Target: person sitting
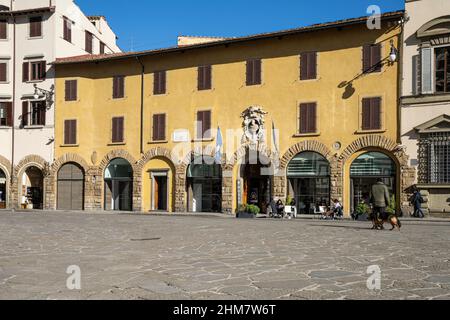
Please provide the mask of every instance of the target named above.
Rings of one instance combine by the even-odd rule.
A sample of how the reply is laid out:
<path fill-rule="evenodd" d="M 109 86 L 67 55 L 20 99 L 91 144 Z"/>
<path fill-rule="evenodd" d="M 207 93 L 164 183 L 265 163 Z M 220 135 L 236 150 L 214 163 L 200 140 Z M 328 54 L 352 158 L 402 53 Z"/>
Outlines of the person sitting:
<path fill-rule="evenodd" d="M 284 215 L 284 209 L 285 207 L 281 199 L 279 199 L 276 204 L 277 211 L 278 215 Z"/>

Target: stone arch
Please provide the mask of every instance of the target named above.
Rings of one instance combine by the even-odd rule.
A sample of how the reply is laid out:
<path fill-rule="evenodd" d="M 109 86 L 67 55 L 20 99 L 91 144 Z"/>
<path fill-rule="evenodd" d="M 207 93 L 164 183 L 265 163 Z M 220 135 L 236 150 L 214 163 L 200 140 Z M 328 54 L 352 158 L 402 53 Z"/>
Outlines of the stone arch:
<path fill-rule="evenodd" d="M 302 152 L 310 151 L 315 152 L 320 154 L 324 157 L 331 163 L 333 158 L 331 152 L 327 146 L 322 143 L 318 141 L 312 140 L 306 140 L 308 141 L 303 141 L 296 144 L 290 147 L 284 154 L 280 161 L 280 169 L 286 169 L 290 161 L 298 154 Z"/>
<path fill-rule="evenodd" d="M 117 150 L 113 150 L 109 152 L 105 155 L 97 168 L 96 172 L 93 173 L 94 187 L 94 202 L 97 203 L 97 207 L 104 209 L 104 173 L 106 168 L 111 160 L 118 158 L 123 158 L 129 162 L 133 170 L 133 175 L 132 206 L 133 211 L 141 211 L 141 193 L 142 173 L 139 169 L 137 162 L 133 156 L 127 151 L 122 149 Z"/>
<path fill-rule="evenodd" d="M 11 164 L 9 160 L 0 155 L 0 168 L 4 173 L 6 177 L 6 193 L 5 197 L 6 203 L 6 208 L 9 208 L 10 204 L 11 192 L 11 176 L 10 172 L 11 168 Z"/>
<path fill-rule="evenodd" d="M 337 177 L 336 172 L 336 159 L 331 150 L 324 144 L 318 141 L 314 140 L 307 140 L 298 143 L 292 146 L 285 152 L 280 161 L 279 171 L 280 173 L 276 178 L 276 190 L 280 191 L 276 196 L 284 198 L 287 194 L 287 187 L 288 183 L 287 178 L 287 172 L 286 172 L 288 165 L 293 158 L 298 154 L 304 152 L 315 152 L 321 155 L 328 160 L 330 167 L 330 181 L 331 185 L 330 192 L 330 197 L 335 199 L 336 193 L 336 181 Z"/>
<path fill-rule="evenodd" d="M 57 209 L 57 183 L 58 173 L 62 166 L 68 163 L 74 163 L 78 165 L 83 169 L 85 177 L 85 199 L 85 208 L 86 206 L 86 199 L 88 199 L 88 203 L 91 203 L 90 199 L 88 195 L 93 192 L 90 192 L 93 187 L 90 182 L 91 182 L 91 177 L 88 173 L 92 172 L 91 168 L 87 162 L 80 156 L 76 154 L 71 153 L 67 153 L 57 159 L 53 163 L 50 168 L 50 176 L 48 180 L 47 191 L 45 195 L 46 199 L 46 209 L 55 210 Z"/>
<path fill-rule="evenodd" d="M 344 166 L 354 153 L 368 149 L 374 149 L 384 153 L 392 158 L 398 167 L 400 192 L 400 205 L 402 209 L 407 206 L 410 187 L 414 184 L 415 178 L 415 169 L 409 165 L 409 157 L 406 153 L 404 148 L 394 141 L 385 136 L 377 135 L 371 135 L 362 137 L 354 141 L 343 150 L 337 160 L 338 173 L 337 185 L 342 186 L 344 178 Z M 343 189 L 341 186 L 336 193 L 342 198 L 343 194 Z"/>
<path fill-rule="evenodd" d="M 14 168 L 12 176 L 11 197 L 11 201 L 12 205 L 16 208 L 20 207 L 19 201 L 21 192 L 19 189 L 19 180 L 26 169 L 32 166 L 35 166 L 41 170 L 43 175 L 43 207 L 47 209 L 47 194 L 50 171 L 50 165 L 45 159 L 38 155 L 28 155 L 21 160 Z"/>
<path fill-rule="evenodd" d="M 259 144 L 255 146 L 256 145 L 250 144 L 245 144 L 235 151 L 232 157 L 227 160 L 228 167 L 229 166 L 234 167 L 241 160 L 244 158 L 248 149 L 255 151 L 261 154 L 271 160 L 274 164 L 278 164 L 279 160 L 278 156 L 275 152 L 271 152 L 265 144 Z"/>
<path fill-rule="evenodd" d="M 142 170 L 149 161 L 157 157 L 161 157 L 167 159 L 172 166 L 176 167 L 177 160 L 173 161 L 172 156 L 172 154 L 170 150 L 162 147 L 155 147 L 157 148 L 153 148 L 145 153 L 142 157 L 136 164 L 136 166 L 138 170 Z"/>
<path fill-rule="evenodd" d="M 214 157 L 215 155 L 215 147 L 209 146 L 204 147 L 198 146 L 191 151 L 187 153 L 185 157 L 181 160 L 179 164 L 175 166 L 176 170 L 175 179 L 175 211 L 180 212 L 185 211 L 187 207 L 186 186 L 186 176 L 188 167 L 191 162 L 192 156 L 197 156 L 204 155 Z M 223 163 L 222 165 L 222 171 L 223 169 Z"/>

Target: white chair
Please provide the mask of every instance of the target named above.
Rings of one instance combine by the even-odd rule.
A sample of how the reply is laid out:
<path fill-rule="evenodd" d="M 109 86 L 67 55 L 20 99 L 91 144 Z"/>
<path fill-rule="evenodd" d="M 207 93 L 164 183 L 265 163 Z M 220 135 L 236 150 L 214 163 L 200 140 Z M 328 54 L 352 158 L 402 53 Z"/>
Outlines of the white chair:
<path fill-rule="evenodd" d="M 284 211 L 284 217 L 288 216 L 291 217 L 296 218 L 297 216 L 297 211 L 295 206 L 285 206 Z"/>

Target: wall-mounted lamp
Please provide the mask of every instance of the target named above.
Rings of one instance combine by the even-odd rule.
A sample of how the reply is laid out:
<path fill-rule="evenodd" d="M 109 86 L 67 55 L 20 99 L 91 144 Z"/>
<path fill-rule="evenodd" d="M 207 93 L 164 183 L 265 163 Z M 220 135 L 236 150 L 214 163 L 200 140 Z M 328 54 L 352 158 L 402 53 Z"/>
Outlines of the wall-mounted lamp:
<path fill-rule="evenodd" d="M 398 51 L 395 47 L 394 44 L 394 40 L 391 39 L 390 43 L 391 49 L 389 57 L 389 60 L 393 63 L 397 61 L 398 57 Z"/>
<path fill-rule="evenodd" d="M 37 86 L 37 84 L 34 84 L 35 91 L 34 92 L 34 98 L 37 100 L 43 94 L 45 97 L 46 102 L 50 105 L 53 100 L 54 90 L 54 85 L 51 86 L 50 90 L 48 90 L 42 89 Z"/>

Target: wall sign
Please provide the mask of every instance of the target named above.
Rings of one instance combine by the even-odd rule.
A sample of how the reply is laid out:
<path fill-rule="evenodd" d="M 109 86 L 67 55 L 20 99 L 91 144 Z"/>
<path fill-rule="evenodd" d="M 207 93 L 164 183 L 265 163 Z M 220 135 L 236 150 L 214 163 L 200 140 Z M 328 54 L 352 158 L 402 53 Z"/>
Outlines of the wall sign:
<path fill-rule="evenodd" d="M 175 130 L 173 133 L 173 142 L 189 142 L 189 131 L 187 130 L 182 129 L 180 130 Z"/>

